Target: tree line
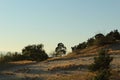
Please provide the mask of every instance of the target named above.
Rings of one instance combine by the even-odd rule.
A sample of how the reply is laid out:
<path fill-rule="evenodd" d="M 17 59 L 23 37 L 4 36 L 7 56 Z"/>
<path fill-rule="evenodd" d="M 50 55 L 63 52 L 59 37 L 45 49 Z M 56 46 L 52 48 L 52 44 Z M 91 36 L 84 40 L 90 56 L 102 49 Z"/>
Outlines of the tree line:
<path fill-rule="evenodd" d="M 28 60 L 41 61 L 48 59 L 49 57 L 45 50 L 44 49 L 44 45 L 42 44 L 32 44 L 34 45 L 29 45 L 25 46 L 22 50 L 22 53 L 21 54 L 17 52 L 13 53 L 8 52 L 7 54 L 3 56 L 4 55 L 1 55 L 0 60 L 0 62 L 4 62 L 2 63 L 12 61 L 24 60 Z M 79 50 L 86 48 L 90 46 L 96 45 L 99 46 L 107 44 L 116 43 L 114 42 L 120 41 L 120 32 L 119 34 L 118 30 L 115 30 L 110 32 L 105 35 L 101 33 L 97 34 L 93 37 L 88 39 L 87 42 L 80 43 L 80 44 L 73 47 L 72 46 L 72 51 Z M 67 49 L 63 43 L 58 43 L 56 49 L 55 47 L 55 52 L 51 55 L 53 55 L 53 57 L 65 55 L 67 50 Z"/>
<path fill-rule="evenodd" d="M 34 45 L 36 44 L 32 45 L 29 45 L 25 47 L 22 49 L 22 53 L 14 52 L 15 53 L 9 52 L 5 55 L 2 55 L 1 53 L 0 62 L 2 63 L 6 63 L 12 61 L 26 60 L 40 61 L 42 61 L 48 58 L 48 56 L 44 49 L 43 48 L 43 44 Z"/>
<path fill-rule="evenodd" d="M 103 45 L 115 43 L 115 42 L 120 41 L 120 32 L 118 30 L 114 30 L 110 32 L 105 35 L 101 33 L 97 34 L 94 36 L 90 38 L 85 42 L 79 43 L 80 44 L 73 46 L 75 47 L 71 47 L 72 49 L 72 51 L 84 49 L 86 48 L 94 45 L 99 46 L 103 46 Z"/>
<path fill-rule="evenodd" d="M 25 46 L 22 50 L 22 53 L 14 52 L 15 53 L 11 52 L 7 52 L 7 54 L 6 55 L 2 55 L 1 53 L 0 57 L 0 63 L 6 63 L 12 61 L 26 60 L 41 61 L 48 59 L 49 57 L 45 50 L 44 49 L 44 45 L 42 44 L 32 44 L 34 45 L 29 45 Z M 61 56 L 66 54 L 66 48 L 64 44 L 62 43 L 58 43 L 57 47 L 55 49 L 55 53 L 51 55 L 55 55 L 53 57 Z"/>

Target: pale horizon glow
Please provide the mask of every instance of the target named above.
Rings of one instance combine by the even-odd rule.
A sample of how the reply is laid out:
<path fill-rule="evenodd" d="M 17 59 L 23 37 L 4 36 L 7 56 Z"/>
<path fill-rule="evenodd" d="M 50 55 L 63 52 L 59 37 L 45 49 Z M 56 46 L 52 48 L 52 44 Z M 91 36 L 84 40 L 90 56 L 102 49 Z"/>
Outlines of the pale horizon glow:
<path fill-rule="evenodd" d="M 98 33 L 102 33 L 106 34 L 108 32 L 112 30 L 118 29 L 120 32 L 120 4 L 119 6 L 120 0 L 69 0 L 0 0 L 0 51 L 16 51 L 21 52 L 21 51 L 25 46 L 33 44 L 44 44 L 44 49 L 45 49 L 47 53 L 53 52 L 58 43 L 60 42 L 64 43 L 67 48 L 68 51 L 70 51 L 72 46 L 79 44 L 79 43 L 84 41 Z"/>

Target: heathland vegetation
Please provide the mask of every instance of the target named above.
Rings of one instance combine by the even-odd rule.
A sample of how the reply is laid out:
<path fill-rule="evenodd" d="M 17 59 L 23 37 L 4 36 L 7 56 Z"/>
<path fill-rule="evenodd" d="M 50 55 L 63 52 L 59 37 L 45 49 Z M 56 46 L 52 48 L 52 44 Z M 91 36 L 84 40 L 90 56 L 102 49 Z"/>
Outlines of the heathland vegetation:
<path fill-rule="evenodd" d="M 40 45 L 29 45 L 22 49 L 22 53 L 15 52 L 15 53 L 8 52 L 6 55 L 2 55 L 1 53 L 0 59 L 0 63 L 4 63 L 2 64 L 7 63 L 13 61 L 27 60 L 38 61 L 42 61 L 47 59 L 48 57 L 48 56 L 44 49 L 43 48 L 43 44 L 38 44 Z"/>
<path fill-rule="evenodd" d="M 38 45 L 33 44 L 35 45 L 30 45 L 26 46 L 22 49 L 22 53 L 14 52 L 15 53 L 9 52 L 5 55 L 2 55 L 1 53 L 0 58 L 0 63 L 6 63 L 12 61 L 26 60 L 41 61 L 48 59 L 49 56 L 48 55 L 45 51 L 43 47 L 45 46 L 42 44 L 36 44 Z M 91 38 L 89 38 L 86 42 L 78 43 L 80 44 L 73 46 L 75 47 L 71 47 L 73 52 L 77 51 L 78 50 L 82 50 L 89 47 L 96 45 L 97 46 L 104 46 L 104 45 L 116 43 L 120 41 L 120 34 L 118 30 L 114 30 L 110 32 L 105 35 L 101 33 L 97 34 Z M 62 43 L 58 43 L 58 45 L 55 49 L 55 51 L 56 52 L 52 53 L 52 57 L 61 56 L 65 54 L 66 54 L 66 48 L 64 44 Z"/>
<path fill-rule="evenodd" d="M 118 30 L 113 30 L 115 31 L 112 31 L 108 33 L 105 35 L 101 33 L 97 34 L 94 36 L 90 38 L 85 42 L 79 43 L 79 44 L 74 46 L 73 48 L 72 46 L 72 51 L 84 49 L 88 47 L 90 47 L 94 45 L 99 46 L 103 46 L 108 44 L 117 43 L 115 42 L 120 41 L 120 34 Z"/>
<path fill-rule="evenodd" d="M 112 62 L 113 58 L 111 57 L 110 56 L 107 52 L 107 50 L 101 49 L 98 53 L 98 57 L 94 57 L 94 63 L 89 66 L 89 70 L 92 72 L 96 72 L 96 76 L 92 79 L 95 80 L 110 80 L 111 73 L 110 70 L 111 72 L 110 67 L 110 63 Z"/>
<path fill-rule="evenodd" d="M 41 62 L 41 63 L 35 65 L 38 66 L 39 66 L 39 68 L 36 67 L 37 71 L 39 74 L 43 73 L 49 75 L 52 73 L 52 75 L 57 73 L 57 79 L 56 76 L 50 76 L 50 79 L 45 79 L 45 80 L 118 80 L 120 79 L 119 76 L 115 79 L 115 78 L 116 77 L 112 76 L 114 71 L 118 74 L 119 72 L 119 70 L 111 70 L 114 68 L 111 68 L 111 62 L 113 62 L 114 58 L 109 55 L 109 49 L 104 47 L 104 46 L 109 45 L 115 45 L 111 47 L 115 47 L 117 46 L 118 49 L 117 53 L 120 53 L 120 48 L 118 48 L 119 43 L 120 45 L 120 34 L 118 30 L 115 30 L 110 32 L 105 35 L 101 33 L 97 34 L 93 37 L 88 39 L 87 41 L 73 47 L 72 48 L 72 52 L 69 54 L 65 56 L 62 55 L 66 54 L 66 46 L 62 43 L 58 43 L 57 46 L 52 54 L 52 58 L 51 56 L 50 58 L 44 49 L 44 45 L 42 44 L 37 44 L 29 45 L 25 46 L 22 50 L 22 53 L 14 52 L 16 53 L 9 52 L 5 55 L 3 55 L 1 54 L 0 60 L 0 64 L 3 64 L 16 61 L 28 60 L 31 61 Z M 29 66 L 26 68 L 22 70 L 25 71 L 27 70 L 27 72 L 31 71 L 35 72 L 35 68 L 34 70 L 33 67 Z M 77 72 L 77 73 L 72 76 L 68 75 L 67 77 L 67 75 L 70 71 L 74 71 Z M 92 53 L 90 52 L 95 53 L 96 51 L 97 55 L 94 55 L 90 56 L 88 55 Z M 22 71 L 21 69 L 16 72 L 20 72 Z M 37 79 L 29 79 L 32 80 L 39 80 Z M 116 67 L 119 67 L 119 64 L 117 64 L 118 66 Z M 84 72 L 88 74 L 87 75 L 85 74 L 84 73 Z M 40 67 L 41 65 L 43 67 Z M 78 72 L 80 72 L 81 70 L 81 73 Z M 69 73 L 72 74 L 74 73 Z M 116 45 L 117 43 L 118 45 Z M 42 62 L 40 61 L 44 61 Z M 64 76 L 65 74 L 66 76 Z M 25 78 L 24 80 L 26 80 Z M 112 50 L 111 51 L 112 53 Z M 118 61 L 118 58 L 117 59 Z M 43 69 L 45 70 L 42 70 Z M 68 69 L 68 72 L 67 71 Z M 54 77 L 56 78 L 53 78 Z"/>

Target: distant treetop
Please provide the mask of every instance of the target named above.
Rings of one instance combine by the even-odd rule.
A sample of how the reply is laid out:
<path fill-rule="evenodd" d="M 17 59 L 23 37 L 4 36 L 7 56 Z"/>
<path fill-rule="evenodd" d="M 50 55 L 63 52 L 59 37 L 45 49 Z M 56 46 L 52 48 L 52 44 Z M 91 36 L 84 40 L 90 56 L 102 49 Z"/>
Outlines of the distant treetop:
<path fill-rule="evenodd" d="M 65 54 L 66 54 L 66 48 L 63 43 L 58 43 L 57 47 L 55 48 L 56 56 L 61 56 Z"/>

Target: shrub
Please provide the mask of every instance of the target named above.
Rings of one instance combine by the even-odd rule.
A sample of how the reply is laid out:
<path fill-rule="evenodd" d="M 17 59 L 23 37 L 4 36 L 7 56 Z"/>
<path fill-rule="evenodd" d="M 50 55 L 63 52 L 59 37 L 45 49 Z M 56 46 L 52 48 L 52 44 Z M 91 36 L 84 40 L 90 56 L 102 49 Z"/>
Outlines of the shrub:
<path fill-rule="evenodd" d="M 103 70 L 99 73 L 96 74 L 98 75 L 94 77 L 93 80 L 109 80 L 110 75 L 111 75 L 109 70 Z"/>
<path fill-rule="evenodd" d="M 81 43 L 77 46 L 77 49 L 85 49 L 87 47 L 87 43 L 85 42 Z"/>
<path fill-rule="evenodd" d="M 94 36 L 88 39 L 87 42 L 84 42 L 77 45 L 73 47 L 71 47 L 72 51 L 81 50 L 86 48 L 87 47 L 94 46 L 92 45 L 99 46 L 103 46 L 107 44 L 110 44 L 120 41 L 120 34 L 118 30 L 113 30 L 115 31 L 112 31 L 108 33 L 105 35 L 101 33 L 97 34 Z"/>
<path fill-rule="evenodd" d="M 94 40 L 95 45 L 99 46 L 107 44 L 106 43 L 105 36 L 103 34 L 99 33 L 100 34 L 96 34 L 95 37 L 95 42 Z"/>
<path fill-rule="evenodd" d="M 111 62 L 113 58 L 108 55 L 106 50 L 103 50 L 103 49 L 99 51 L 99 53 L 98 57 L 95 57 L 94 59 L 94 63 L 92 65 L 91 64 L 89 68 L 91 71 L 95 71 L 100 70 L 98 71 L 105 69 L 109 69 L 110 65 L 110 61 Z"/>
<path fill-rule="evenodd" d="M 22 51 L 22 53 L 25 59 L 30 60 L 40 61 L 44 60 L 48 58 L 48 56 L 45 52 L 43 48 L 43 45 L 41 44 L 37 45 L 29 45 L 25 47 Z"/>
<path fill-rule="evenodd" d="M 0 63 L 4 63 L 2 64 L 7 63 L 11 61 L 14 61 L 23 60 L 24 58 L 21 54 L 17 52 L 13 53 L 11 52 L 7 52 L 7 54 L 6 55 L 2 55 L 1 53 L 0 59 Z"/>
<path fill-rule="evenodd" d="M 89 70 L 93 72 L 96 72 L 96 75 L 93 80 L 109 80 L 110 74 L 110 62 L 114 59 L 107 54 L 107 50 L 101 49 L 99 52 L 99 53 L 98 57 L 95 57 L 94 59 L 94 63 L 89 66 Z"/>
<path fill-rule="evenodd" d="M 91 38 L 87 40 L 87 46 L 91 46 L 94 45 L 95 39 L 93 38 Z"/>

